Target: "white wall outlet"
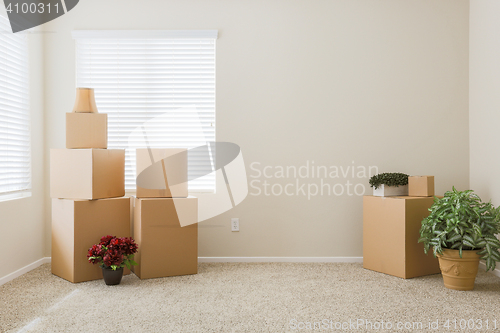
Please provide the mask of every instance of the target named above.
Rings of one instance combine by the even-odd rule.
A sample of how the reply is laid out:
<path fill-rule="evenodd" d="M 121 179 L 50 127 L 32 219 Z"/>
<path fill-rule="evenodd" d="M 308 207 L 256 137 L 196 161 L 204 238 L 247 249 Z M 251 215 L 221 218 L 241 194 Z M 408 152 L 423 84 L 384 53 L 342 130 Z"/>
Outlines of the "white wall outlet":
<path fill-rule="evenodd" d="M 234 231 L 238 232 L 239 230 L 239 218 L 231 218 L 231 231 L 236 232 Z"/>

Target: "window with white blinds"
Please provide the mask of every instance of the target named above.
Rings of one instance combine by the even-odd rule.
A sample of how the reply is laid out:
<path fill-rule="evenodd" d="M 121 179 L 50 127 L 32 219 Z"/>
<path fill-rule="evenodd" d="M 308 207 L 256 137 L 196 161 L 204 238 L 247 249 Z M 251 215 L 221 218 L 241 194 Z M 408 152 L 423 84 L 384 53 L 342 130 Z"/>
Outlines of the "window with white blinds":
<path fill-rule="evenodd" d="M 0 15 L 0 200 L 30 195 L 31 185 L 31 162 L 30 139 L 29 76 L 28 43 L 27 34 L 13 34 L 8 19 Z"/>
<path fill-rule="evenodd" d="M 201 31 L 74 31 L 73 36 L 76 41 L 76 65 L 77 87 L 94 88 L 98 112 L 108 113 L 108 148 L 126 148 L 125 184 L 127 190 L 135 190 L 135 148 L 194 148 L 215 140 L 215 56 L 217 31 L 211 30 Z M 213 192 L 215 188 L 215 178 L 211 175 L 196 178 L 196 173 L 205 168 L 201 165 L 207 162 L 194 155 L 188 153 L 188 166 L 189 190 L 193 192 Z"/>

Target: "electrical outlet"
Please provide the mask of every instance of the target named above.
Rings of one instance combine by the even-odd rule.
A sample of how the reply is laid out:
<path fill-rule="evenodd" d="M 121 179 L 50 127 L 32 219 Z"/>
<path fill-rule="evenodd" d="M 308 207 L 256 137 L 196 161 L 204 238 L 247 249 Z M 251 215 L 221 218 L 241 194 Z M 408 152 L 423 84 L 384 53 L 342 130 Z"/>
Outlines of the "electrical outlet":
<path fill-rule="evenodd" d="M 236 232 L 234 231 L 238 232 L 239 230 L 239 218 L 231 218 L 231 231 Z"/>

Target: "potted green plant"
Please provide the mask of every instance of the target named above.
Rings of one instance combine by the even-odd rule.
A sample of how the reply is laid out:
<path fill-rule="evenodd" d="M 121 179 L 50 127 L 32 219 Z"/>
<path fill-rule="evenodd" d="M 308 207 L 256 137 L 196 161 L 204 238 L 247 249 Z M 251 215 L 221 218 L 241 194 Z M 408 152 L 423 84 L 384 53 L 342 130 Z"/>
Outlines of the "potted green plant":
<path fill-rule="evenodd" d="M 452 191 L 446 192 L 443 198 L 435 198 L 434 204 L 429 208 L 430 214 L 422 222 L 419 241 L 423 243 L 426 254 L 432 246 L 433 253 L 438 259 L 446 288 L 458 290 L 472 290 L 477 272 L 480 258 L 486 261 L 487 270 L 493 270 L 500 259 L 500 241 L 494 236 L 500 232 L 500 218 L 499 211 L 490 203 L 484 203 L 472 190 L 458 191 L 453 187 Z"/>
<path fill-rule="evenodd" d="M 383 173 L 372 176 L 369 181 L 370 186 L 373 188 L 373 196 L 404 196 L 408 195 L 408 175 L 403 173 Z"/>
<path fill-rule="evenodd" d="M 100 243 L 93 245 L 88 251 L 87 257 L 90 263 L 97 264 L 102 268 L 103 276 L 106 285 L 116 285 L 120 283 L 123 275 L 123 268 L 126 267 L 130 269 L 132 265 L 137 265 L 133 258 L 138 249 L 138 246 L 132 238 L 126 237 L 119 238 L 115 236 L 108 235 L 101 238 Z"/>

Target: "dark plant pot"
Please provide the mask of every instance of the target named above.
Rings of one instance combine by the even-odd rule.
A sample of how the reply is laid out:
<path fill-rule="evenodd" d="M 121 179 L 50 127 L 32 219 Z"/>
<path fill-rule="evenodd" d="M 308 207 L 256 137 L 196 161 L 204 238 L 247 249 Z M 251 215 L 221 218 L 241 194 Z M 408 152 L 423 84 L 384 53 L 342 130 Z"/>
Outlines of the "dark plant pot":
<path fill-rule="evenodd" d="M 102 267 L 102 271 L 104 280 L 107 286 L 108 285 L 116 285 L 120 284 L 123 274 L 123 268 L 119 268 L 115 270 L 111 270 L 113 269 L 109 267 Z"/>

